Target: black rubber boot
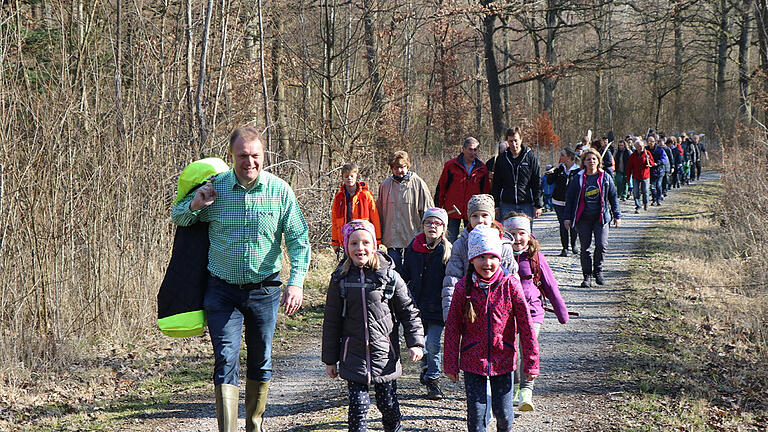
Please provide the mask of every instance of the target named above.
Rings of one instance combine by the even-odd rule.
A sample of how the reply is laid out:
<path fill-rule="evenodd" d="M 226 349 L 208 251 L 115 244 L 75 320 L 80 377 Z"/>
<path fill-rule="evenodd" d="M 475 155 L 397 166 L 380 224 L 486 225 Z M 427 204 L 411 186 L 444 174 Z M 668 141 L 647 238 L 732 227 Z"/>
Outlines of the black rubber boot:
<path fill-rule="evenodd" d="M 427 399 L 434 400 L 441 400 L 444 396 L 439 386 L 439 379 L 435 378 L 436 379 L 431 379 L 427 380 Z"/>

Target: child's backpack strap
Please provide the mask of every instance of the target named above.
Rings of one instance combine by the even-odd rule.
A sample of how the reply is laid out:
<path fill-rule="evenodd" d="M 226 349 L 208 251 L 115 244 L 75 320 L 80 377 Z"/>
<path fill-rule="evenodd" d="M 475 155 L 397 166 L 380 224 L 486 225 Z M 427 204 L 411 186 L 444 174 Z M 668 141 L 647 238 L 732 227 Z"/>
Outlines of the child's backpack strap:
<path fill-rule="evenodd" d="M 339 294 L 342 299 L 343 303 L 342 308 L 342 312 L 341 314 L 342 318 L 346 318 L 347 304 L 347 287 L 344 278 L 342 278 L 339 282 Z"/>
<path fill-rule="evenodd" d="M 546 307 L 547 303 L 547 299 L 541 287 L 541 282 L 542 276 L 541 269 L 539 261 L 539 254 L 538 252 L 534 254 L 529 254 L 529 258 L 532 275 L 533 282 L 539 291 L 543 306 Z"/>

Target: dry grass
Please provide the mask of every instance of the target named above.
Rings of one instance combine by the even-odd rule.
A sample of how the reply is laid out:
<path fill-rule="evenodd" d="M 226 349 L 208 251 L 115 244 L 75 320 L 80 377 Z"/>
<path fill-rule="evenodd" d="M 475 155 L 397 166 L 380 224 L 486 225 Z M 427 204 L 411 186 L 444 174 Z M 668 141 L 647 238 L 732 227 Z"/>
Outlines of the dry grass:
<path fill-rule="evenodd" d="M 642 258 L 634 261 L 621 331 L 614 350 L 622 357 L 614 363 L 618 384 L 627 389 L 616 406 L 621 414 L 616 420 L 620 430 L 695 430 L 712 431 L 764 430 L 768 425 L 768 352 L 765 329 L 768 319 L 768 296 L 765 289 L 755 290 L 746 267 L 756 263 L 733 250 L 733 241 L 725 241 L 733 233 L 725 233 L 721 210 L 726 207 L 714 205 L 727 195 L 727 186 L 712 182 L 695 184 L 682 192 L 683 202 L 673 208 L 664 208 L 657 225 L 647 232 L 641 247 Z"/>

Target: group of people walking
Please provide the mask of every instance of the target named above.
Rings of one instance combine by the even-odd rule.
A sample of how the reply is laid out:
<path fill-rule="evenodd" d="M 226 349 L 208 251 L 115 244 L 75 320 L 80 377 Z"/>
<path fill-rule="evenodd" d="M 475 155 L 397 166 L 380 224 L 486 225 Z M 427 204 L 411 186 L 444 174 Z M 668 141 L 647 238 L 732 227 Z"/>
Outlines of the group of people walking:
<path fill-rule="evenodd" d="M 561 324 L 568 323 L 569 313 L 553 273 L 533 233 L 533 221 L 543 212 L 542 183 L 553 185 L 551 202 L 559 220 L 562 254 L 579 253 L 585 287 L 606 283 L 601 272 L 610 224 L 621 226 L 619 200 L 627 197 L 615 184 L 650 184 L 635 174 L 636 157 L 621 152 L 628 146 L 601 141 L 562 149 L 558 165 L 542 174 L 536 153 L 522 143 L 522 130 L 513 127 L 499 146 L 499 153 L 485 163 L 478 158 L 478 140 L 465 138 L 459 155 L 445 163 L 433 196 L 423 179 L 411 170 L 408 152 L 395 151 L 388 160 L 391 174 L 379 185 L 377 198 L 360 178 L 357 164 L 342 166 L 342 183 L 332 202 L 332 248 L 342 257 L 330 278 L 324 314 L 321 355 L 328 377 L 346 379 L 349 393 L 348 430 L 365 431 L 372 385 L 385 431 L 402 431 L 396 380 L 402 374 L 399 328 L 403 330 L 410 360 L 421 364 L 420 380 L 429 399 L 443 398 L 439 382 L 441 374 L 456 382 L 462 370 L 467 403 L 467 423 L 469 431 L 485 431 L 492 412 L 499 431 L 511 431 L 515 406 L 522 412 L 534 410 L 533 385 L 539 373 L 539 338 L 547 303 Z M 283 304 L 290 315 L 301 306 L 303 281 L 309 259 L 306 225 L 290 188 L 278 178 L 261 171 L 263 148 L 260 137 L 253 129 L 237 129 L 229 142 L 234 168 L 213 178 L 173 206 L 173 221 L 178 224 L 209 223 L 209 282 L 204 303 L 215 356 L 214 377 L 219 430 L 236 429 L 239 337 L 245 324 L 248 349 L 246 391 L 246 430 L 261 431 L 271 368 L 271 345 L 278 305 Z M 283 238 L 290 254 L 291 276 L 282 298 L 279 293 L 280 243 Z M 644 140 L 632 139 L 650 168 L 657 164 L 653 152 L 644 151 Z M 671 180 L 676 158 L 672 155 L 668 180 L 659 182 L 658 188 L 682 183 Z"/>

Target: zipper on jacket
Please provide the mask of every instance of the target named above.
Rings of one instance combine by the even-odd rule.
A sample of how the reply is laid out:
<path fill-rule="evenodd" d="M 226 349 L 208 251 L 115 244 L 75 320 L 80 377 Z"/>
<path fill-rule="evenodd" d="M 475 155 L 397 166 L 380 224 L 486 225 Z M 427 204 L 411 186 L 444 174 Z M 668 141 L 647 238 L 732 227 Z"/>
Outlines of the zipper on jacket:
<path fill-rule="evenodd" d="M 492 376 L 491 375 L 491 348 L 492 342 L 491 337 L 492 335 L 491 322 L 490 303 L 491 285 L 489 285 L 487 294 L 486 299 L 486 305 L 485 305 L 487 321 L 487 332 L 488 340 L 487 344 L 488 348 L 487 350 L 488 354 L 488 377 Z"/>
<path fill-rule="evenodd" d="M 370 352 L 370 342 L 368 322 L 367 303 L 367 299 L 365 289 L 365 277 L 364 272 L 361 266 L 360 271 L 361 290 L 363 310 L 364 328 L 365 341 L 366 353 L 366 359 L 367 381 L 369 385 L 371 383 L 372 373 L 371 367 Z"/>

